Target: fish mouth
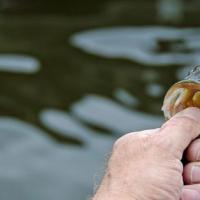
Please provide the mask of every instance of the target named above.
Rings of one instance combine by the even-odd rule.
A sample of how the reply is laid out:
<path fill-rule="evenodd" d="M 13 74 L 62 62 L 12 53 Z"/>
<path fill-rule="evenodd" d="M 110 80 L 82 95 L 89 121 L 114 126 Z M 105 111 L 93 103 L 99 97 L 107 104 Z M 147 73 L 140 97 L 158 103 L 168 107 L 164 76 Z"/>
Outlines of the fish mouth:
<path fill-rule="evenodd" d="M 187 82 L 187 80 L 196 82 L 200 83 L 200 65 L 195 66 L 189 73 L 187 77 L 186 75 L 186 78 L 183 80 L 186 80 Z"/>

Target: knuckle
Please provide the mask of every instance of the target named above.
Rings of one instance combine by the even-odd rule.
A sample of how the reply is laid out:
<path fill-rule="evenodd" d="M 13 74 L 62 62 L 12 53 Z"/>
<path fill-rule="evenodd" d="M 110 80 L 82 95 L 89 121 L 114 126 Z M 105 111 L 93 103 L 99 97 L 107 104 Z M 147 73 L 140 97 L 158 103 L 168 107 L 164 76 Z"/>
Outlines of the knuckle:
<path fill-rule="evenodd" d="M 127 147 L 134 142 L 134 143 L 138 143 L 140 139 L 140 136 L 138 134 L 134 133 L 129 133 L 119 138 L 115 141 L 114 146 L 113 144 L 114 149 L 122 148 L 123 147 Z"/>
<path fill-rule="evenodd" d="M 113 145 L 113 150 L 117 149 L 121 143 L 121 138 L 120 138 L 116 140 Z"/>
<path fill-rule="evenodd" d="M 123 136 L 119 138 L 115 141 L 114 146 L 113 144 L 114 149 L 118 149 L 120 147 L 125 145 L 129 140 L 129 137 L 131 136 L 126 135 L 124 136 Z"/>

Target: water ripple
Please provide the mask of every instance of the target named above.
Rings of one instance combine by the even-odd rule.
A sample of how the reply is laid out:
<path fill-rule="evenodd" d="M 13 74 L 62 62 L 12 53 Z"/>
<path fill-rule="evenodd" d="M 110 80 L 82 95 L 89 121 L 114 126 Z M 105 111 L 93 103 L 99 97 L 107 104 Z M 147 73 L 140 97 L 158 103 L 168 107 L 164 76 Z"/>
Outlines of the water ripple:
<path fill-rule="evenodd" d="M 40 70 L 41 65 L 38 59 L 35 58 L 27 55 L 13 54 L 0 54 L 0 72 L 2 71 L 18 73 L 22 73 L 29 74 L 35 73 Z"/>
<path fill-rule="evenodd" d="M 184 52 L 184 50 L 190 50 L 199 51 L 200 45 L 199 28 L 187 28 L 183 29 L 168 27 L 164 27 L 150 26 L 148 27 L 122 27 L 104 28 L 89 30 L 74 34 L 70 39 L 71 44 L 89 53 L 97 55 L 104 57 L 113 58 L 125 58 L 141 64 L 147 66 L 152 66 L 159 67 L 173 65 L 188 65 L 196 63 L 199 59 L 199 52 L 196 54 L 192 52 Z M 163 44 L 165 48 L 170 48 L 162 52 Z M 161 52 L 158 51 L 161 47 Z"/>

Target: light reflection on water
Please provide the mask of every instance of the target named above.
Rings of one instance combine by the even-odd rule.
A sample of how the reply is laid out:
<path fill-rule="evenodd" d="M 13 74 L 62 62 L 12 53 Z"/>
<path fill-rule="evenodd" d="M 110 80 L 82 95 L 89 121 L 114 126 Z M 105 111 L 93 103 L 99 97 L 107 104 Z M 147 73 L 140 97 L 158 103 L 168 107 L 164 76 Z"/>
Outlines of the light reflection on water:
<path fill-rule="evenodd" d="M 42 38 L 45 42 L 35 46 L 34 38 L 31 44 L 34 52 L 41 50 L 42 66 L 39 58 L 21 54 L 4 56 L 2 61 L 0 56 L 1 95 L 0 100 L 0 105 L 3 111 L 0 120 L 0 137 L 1 141 L 0 156 L 0 184 L 0 199 L 4 200 L 15 199 L 26 200 L 24 199 L 34 200 L 75 199 L 73 200 L 85 199 L 92 191 L 94 175 L 98 170 L 102 171 L 105 157 L 110 151 L 113 143 L 117 137 L 127 132 L 158 127 L 163 121 L 160 111 L 164 92 L 170 84 L 182 76 L 180 72 L 186 66 L 199 63 L 199 45 L 193 41 L 198 40 L 199 28 L 183 29 L 164 27 L 127 27 L 92 29 L 87 32 L 77 32 L 71 35 L 74 30 L 67 30 L 64 24 L 62 34 L 54 37 L 56 33 L 48 29 L 50 25 L 47 25 L 48 36 L 45 28 L 40 30 L 47 38 Z M 59 138 L 71 138 L 75 140 L 80 140 L 82 145 L 68 144 L 60 144 L 47 135 Z M 69 40 L 76 48 L 62 41 L 67 41 L 67 32 Z M 36 31 L 37 39 L 41 39 L 39 35 Z M 58 27 L 56 23 L 56 28 L 61 27 L 61 21 Z M 77 47 L 86 52 L 78 51 Z M 46 43 L 50 46 L 47 50 Z M 51 44 L 53 38 L 55 43 Z M 95 54 L 94 58 L 91 54 Z"/>
<path fill-rule="evenodd" d="M 96 171 L 100 170 L 101 174 L 105 157 L 110 151 L 115 138 L 104 134 L 97 134 L 97 132 L 80 121 L 87 121 L 92 124 L 94 123 L 104 127 L 111 131 L 121 133 L 130 131 L 156 127 L 161 124 L 162 118 L 131 111 L 115 103 L 108 99 L 97 96 L 89 96 L 74 105 L 71 114 L 65 111 L 53 110 L 43 110 L 40 115 L 41 122 L 47 127 L 54 130 L 59 134 L 65 134 L 72 137 L 77 137 L 83 141 L 85 145 L 83 147 L 69 146 L 59 146 L 51 140 L 45 137 L 45 133 L 39 129 L 33 126 L 19 120 L 7 117 L 1 117 L 0 121 L 1 141 L 2 145 L 0 159 L 3 164 L 0 167 L 0 182 L 5 186 L 0 189 L 1 195 L 5 195 L 6 199 L 11 199 L 18 195 L 19 199 L 24 199 L 28 197 L 30 190 L 34 195 L 29 199 L 47 199 L 52 200 L 56 198 L 63 199 L 69 198 L 78 199 L 92 193 L 93 178 Z M 12 193 L 9 192 L 11 188 L 16 188 Z M 77 188 L 80 190 L 77 194 Z M 9 189 L 6 184 L 10 185 Z"/>
<path fill-rule="evenodd" d="M 9 54 L 0 54 L 0 71 L 5 71 L 17 73 L 23 73 L 27 74 L 36 73 L 40 68 L 40 63 L 37 59 L 30 56 L 25 55 Z"/>
<path fill-rule="evenodd" d="M 103 165 L 104 156 L 110 148 L 113 141 L 111 138 L 103 138 L 95 137 L 95 135 L 91 135 L 91 140 L 93 143 L 88 147 L 64 146 L 59 146 L 54 142 L 45 137 L 41 130 L 29 124 L 13 118 L 2 118 L 0 120 L 1 142 L 2 144 L 0 158 L 1 162 L 0 173 L 0 180 L 1 186 L 0 191 L 2 199 L 12 199 L 16 197 L 19 199 L 44 199 L 55 200 L 56 198 L 61 199 L 80 199 L 92 192 L 92 188 L 89 186 L 93 184 L 94 172 Z M 79 125 L 74 122 L 73 128 L 78 129 Z"/>
<path fill-rule="evenodd" d="M 160 125 L 162 121 L 163 121 L 161 117 L 159 117 L 152 115 L 145 114 L 141 112 L 133 111 L 135 110 L 130 110 L 125 107 L 120 105 L 113 101 L 102 97 L 96 96 L 86 96 L 82 101 L 77 103 L 73 105 L 72 109 L 72 113 L 79 118 L 84 121 L 88 123 L 89 123 L 103 127 L 107 130 L 120 134 L 130 132 L 134 130 L 134 131 L 138 131 L 142 129 L 153 128 L 155 128 Z"/>
<path fill-rule="evenodd" d="M 186 50 L 190 48 L 196 49 L 199 52 L 200 46 L 196 41 L 198 39 L 200 30 L 199 28 L 193 29 L 181 29 L 169 27 L 115 27 L 113 28 L 105 28 L 87 31 L 82 32 L 75 35 L 71 38 L 71 43 L 75 46 L 82 49 L 87 52 L 98 55 L 106 57 L 115 58 L 124 58 L 132 60 L 135 62 L 149 66 L 159 67 L 164 66 L 174 65 L 197 64 L 199 61 L 199 53 L 189 52 L 184 52 L 184 49 Z M 168 51 L 161 53 L 163 44 L 161 44 L 167 41 L 173 45 L 168 44 Z M 181 45 L 180 51 L 182 50 L 183 52 L 175 51 Z"/>
<path fill-rule="evenodd" d="M 113 95 L 116 99 L 117 100 L 127 106 L 135 107 L 139 104 L 138 99 L 126 90 L 122 88 L 117 88 L 113 93 Z"/>

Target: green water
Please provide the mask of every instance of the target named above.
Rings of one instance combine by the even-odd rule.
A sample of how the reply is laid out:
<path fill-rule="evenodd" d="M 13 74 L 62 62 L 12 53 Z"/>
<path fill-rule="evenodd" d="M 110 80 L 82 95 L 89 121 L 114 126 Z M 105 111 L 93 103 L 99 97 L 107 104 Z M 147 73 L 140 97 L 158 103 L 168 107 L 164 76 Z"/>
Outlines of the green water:
<path fill-rule="evenodd" d="M 71 110 L 71 105 L 78 101 L 88 94 L 93 94 L 114 100 L 113 91 L 117 88 L 122 88 L 128 92 L 139 100 L 139 104 L 133 107 L 125 107 L 131 110 L 136 110 L 144 113 L 162 117 L 161 108 L 164 94 L 171 84 L 178 80 L 175 73 L 183 66 L 175 64 L 163 67 L 146 66 L 124 58 L 106 58 L 101 56 L 89 54 L 71 45 L 69 39 L 73 34 L 86 30 L 91 30 L 95 28 L 121 26 L 125 26 L 170 25 L 167 23 L 162 24 L 157 18 L 155 1 L 93 1 L 89 0 L 85 1 L 30 1 L 11 1 L 5 9 L 0 6 L 0 54 L 11 53 L 23 54 L 35 57 L 41 62 L 41 68 L 39 72 L 27 75 L 18 73 L 0 72 L 0 116 L 6 116 L 15 117 L 40 128 L 46 132 L 46 134 L 60 143 L 76 145 L 84 145 L 84 141 L 78 138 L 60 134 L 53 130 L 47 129 L 40 121 L 38 116 L 41 111 L 48 108 L 52 108 L 62 110 L 66 112 Z M 196 18 L 197 14 L 196 10 L 192 8 L 185 13 L 185 18 L 182 22 L 175 25 L 177 27 L 198 26 L 199 22 Z M 145 89 L 150 84 L 162 85 L 164 92 L 158 96 L 153 96 L 147 93 Z M 94 130 L 105 132 L 109 135 L 114 135 L 113 131 L 109 131 L 99 125 L 84 124 Z"/>
<path fill-rule="evenodd" d="M 147 97 L 142 92 L 145 82 L 141 77 L 134 75 L 152 72 L 159 74 L 158 84 L 161 81 L 166 83 L 165 85 L 166 89 L 174 80 L 168 68 L 164 69 L 145 68 L 145 67 L 123 59 L 106 59 L 86 54 L 70 45 L 68 39 L 73 33 L 89 29 L 100 27 L 108 27 L 118 25 L 148 24 L 153 22 L 155 5 L 148 3 L 143 4 L 140 2 L 133 3 L 129 2 L 127 4 L 134 5 L 132 9 L 120 2 L 114 2 L 114 7 L 119 7 L 117 12 L 113 7 L 113 12 L 110 16 L 109 11 L 112 12 L 112 4 L 103 2 L 99 3 L 85 2 L 86 6 L 82 6 L 82 2 L 66 3 L 61 2 L 55 5 L 53 1 L 39 5 L 33 2 L 29 6 L 29 3 L 20 4 L 14 8 L 7 9 L 7 12 L 4 11 L 0 18 L 0 52 L 5 53 L 15 53 L 32 55 L 40 60 L 42 64 L 42 68 L 37 74 L 29 75 L 19 75 L 7 73 L 0 73 L 0 89 L 1 93 L 0 106 L 0 111 L 2 115 L 11 115 L 30 122 L 40 125 L 37 116 L 39 111 L 47 107 L 53 107 L 66 110 L 72 103 L 80 98 L 85 94 L 93 93 L 111 97 L 113 88 L 123 87 L 139 97 L 142 103 L 138 109 L 159 114 L 162 98 L 155 98 Z M 140 12 L 147 9 L 148 15 L 144 16 Z M 123 15 L 128 8 L 129 12 Z M 54 137 L 57 133 L 51 133 Z M 23 8 L 20 13 L 20 6 Z M 123 7 L 120 14 L 120 7 Z M 105 9 L 108 4 L 109 9 Z M 30 9 L 30 13 L 25 11 Z M 164 71 L 168 73 L 167 77 Z M 98 13 L 93 12 L 98 10 Z M 43 9 L 44 13 L 40 11 Z"/>

